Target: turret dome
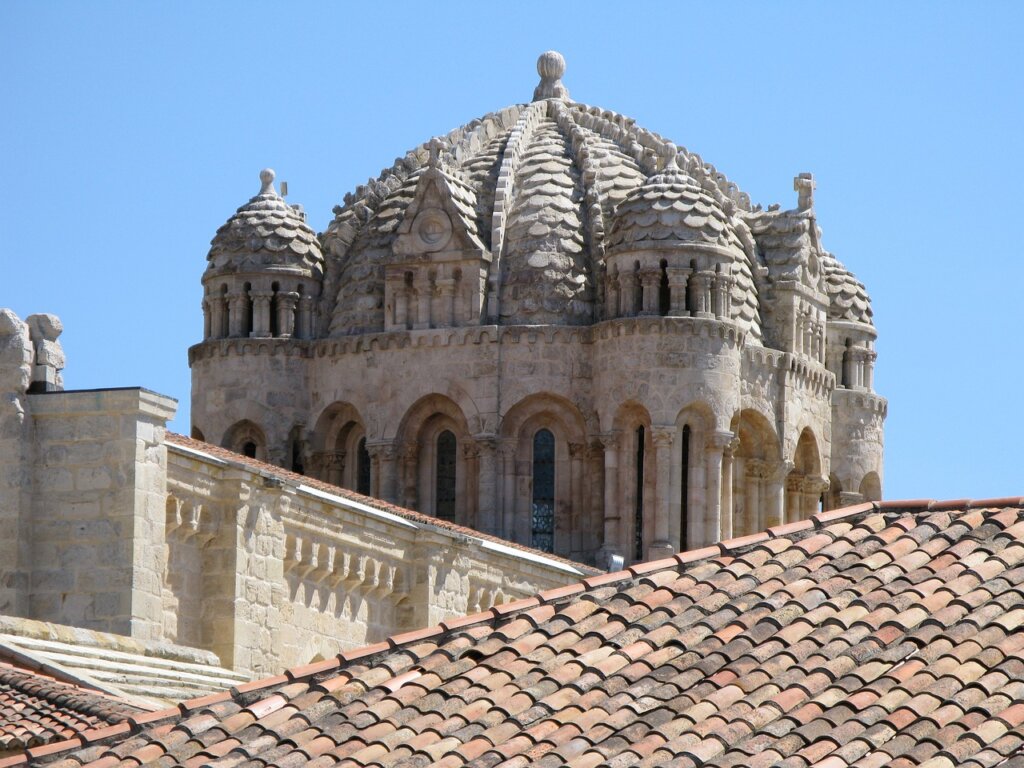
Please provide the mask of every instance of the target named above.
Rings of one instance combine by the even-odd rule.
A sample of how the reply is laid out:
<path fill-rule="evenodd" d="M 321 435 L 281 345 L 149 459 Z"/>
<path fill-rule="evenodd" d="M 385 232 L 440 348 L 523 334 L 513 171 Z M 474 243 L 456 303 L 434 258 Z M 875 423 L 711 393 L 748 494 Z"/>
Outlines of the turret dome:
<path fill-rule="evenodd" d="M 208 274 L 278 271 L 320 277 L 323 267 L 323 259 L 316 233 L 306 222 L 306 215 L 299 206 L 289 205 L 274 187 L 274 170 L 265 169 L 260 173 L 261 191 L 240 208 L 214 235 L 208 255 Z"/>

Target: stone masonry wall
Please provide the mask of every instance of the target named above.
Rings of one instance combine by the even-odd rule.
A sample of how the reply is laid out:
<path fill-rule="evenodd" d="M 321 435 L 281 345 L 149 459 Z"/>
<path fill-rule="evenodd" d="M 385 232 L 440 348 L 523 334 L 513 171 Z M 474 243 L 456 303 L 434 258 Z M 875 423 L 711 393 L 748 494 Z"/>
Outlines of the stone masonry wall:
<path fill-rule="evenodd" d="M 168 450 L 166 563 L 198 563 L 202 601 L 189 601 L 183 593 L 183 581 L 169 570 L 164 580 L 163 607 L 179 638 L 194 638 L 237 671 L 259 676 L 380 640 L 392 634 L 475 611 L 573 581 L 595 571 L 497 542 L 435 526 L 426 518 L 412 520 L 376 506 L 373 499 L 358 501 L 328 492 L 319 484 L 209 446 L 174 436 Z M 183 611 L 172 618 L 173 608 Z"/>
<path fill-rule="evenodd" d="M 164 426 L 177 407 L 174 400 L 139 388 L 37 394 L 28 396 L 33 420 L 31 574 L 28 611 L 31 618 L 58 622 L 150 640 L 162 637 L 161 585 L 163 580 L 164 499 L 166 452 L 163 442 Z"/>

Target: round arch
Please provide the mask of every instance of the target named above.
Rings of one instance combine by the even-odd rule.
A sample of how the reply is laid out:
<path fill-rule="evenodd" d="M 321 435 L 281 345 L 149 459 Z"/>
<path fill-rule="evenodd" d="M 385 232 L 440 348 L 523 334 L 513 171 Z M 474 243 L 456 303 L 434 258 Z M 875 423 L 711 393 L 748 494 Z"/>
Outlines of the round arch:
<path fill-rule="evenodd" d="M 781 448 L 779 439 L 772 424 L 761 412 L 751 409 L 743 409 L 734 416 L 730 428 L 738 441 L 732 455 L 732 532 L 733 536 L 752 534 L 767 527 L 770 506 L 768 482 L 770 476 L 779 463 Z"/>
<path fill-rule="evenodd" d="M 243 419 L 234 423 L 225 433 L 221 443 L 222 447 L 240 454 L 262 461 L 267 461 L 267 438 L 262 429 L 253 422 L 247 419 Z"/>
<path fill-rule="evenodd" d="M 371 472 L 370 459 L 366 446 L 367 435 L 364 421 L 358 409 L 349 402 L 337 401 L 325 408 L 318 417 L 312 433 L 311 446 L 313 457 L 313 474 L 323 480 L 368 495 L 371 491 Z"/>
<path fill-rule="evenodd" d="M 445 395 L 434 393 L 420 398 L 406 412 L 399 425 L 396 441 L 399 453 L 400 471 L 399 497 L 404 505 L 432 515 L 438 515 L 439 491 L 454 483 L 454 503 L 447 517 L 457 524 L 474 526 L 476 522 L 478 459 L 466 416 L 455 401 Z M 454 437 L 454 449 L 450 444 L 449 434 Z"/>
<path fill-rule="evenodd" d="M 500 430 L 504 459 L 502 471 L 503 499 L 502 528 L 506 536 L 522 543 L 565 556 L 580 559 L 599 546 L 594 523 L 584 518 L 583 492 L 585 476 L 586 420 L 575 405 L 565 398 L 548 392 L 527 395 L 509 409 L 501 421 Z M 543 433 L 550 435 L 551 441 L 546 440 Z"/>

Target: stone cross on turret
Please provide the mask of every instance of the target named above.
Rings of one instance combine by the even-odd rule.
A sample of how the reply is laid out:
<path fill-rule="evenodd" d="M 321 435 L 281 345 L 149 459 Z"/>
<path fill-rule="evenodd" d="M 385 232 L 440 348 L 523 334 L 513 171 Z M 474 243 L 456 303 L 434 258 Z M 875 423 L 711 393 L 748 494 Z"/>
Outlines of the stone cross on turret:
<path fill-rule="evenodd" d="M 435 168 L 440 167 L 441 159 L 441 152 L 447 148 L 446 144 L 440 137 L 434 137 L 428 142 L 427 147 L 429 154 L 429 158 L 428 163 L 430 167 Z"/>
<path fill-rule="evenodd" d="M 800 173 L 794 180 L 794 190 L 798 192 L 798 210 L 804 211 L 812 209 L 814 204 L 814 190 L 816 186 L 811 173 Z"/>

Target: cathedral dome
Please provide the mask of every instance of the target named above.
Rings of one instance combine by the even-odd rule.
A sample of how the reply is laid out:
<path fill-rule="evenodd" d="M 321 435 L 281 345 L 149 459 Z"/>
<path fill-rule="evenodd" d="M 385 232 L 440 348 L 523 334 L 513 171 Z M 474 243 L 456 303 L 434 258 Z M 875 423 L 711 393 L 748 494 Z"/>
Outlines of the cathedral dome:
<path fill-rule="evenodd" d="M 274 172 L 270 168 L 260 172 L 261 190 L 242 207 L 215 233 L 208 256 L 207 275 L 234 273 L 265 272 L 283 272 L 320 278 L 323 268 L 323 259 L 316 233 L 306 222 L 306 216 L 299 206 L 289 205 L 277 192 L 274 186 Z"/>
<path fill-rule="evenodd" d="M 737 253 L 737 258 L 752 258 L 754 250 L 743 241 L 745 226 L 731 215 L 730 209 L 749 209 L 749 199 L 713 167 L 680 149 L 680 161 L 701 173 L 659 175 L 659 156 L 667 141 L 618 113 L 571 101 L 561 78 L 566 66 L 559 54 L 547 51 L 537 63 L 541 79 L 531 103 L 513 105 L 470 122 L 440 138 L 445 146 L 440 161 L 447 175 L 470 193 L 461 196 L 474 201 L 467 229 L 488 253 L 487 298 L 482 323 L 581 325 L 600 320 L 598 288 L 606 248 L 638 234 L 641 227 L 617 228 L 614 238 L 605 238 L 630 194 L 656 193 L 651 184 L 680 191 L 680 202 L 700 224 L 684 233 L 684 241 L 699 236 Z M 331 336 L 380 331 L 385 327 L 385 272 L 407 257 L 393 248 L 407 209 L 414 200 L 421 175 L 432 154 L 426 141 L 347 196 L 321 238 L 330 263 L 325 277 L 323 315 Z"/>

